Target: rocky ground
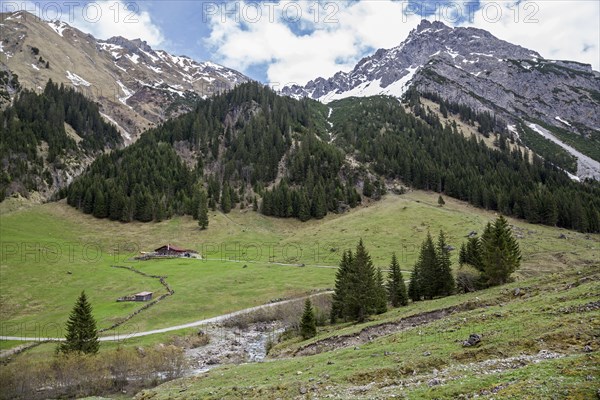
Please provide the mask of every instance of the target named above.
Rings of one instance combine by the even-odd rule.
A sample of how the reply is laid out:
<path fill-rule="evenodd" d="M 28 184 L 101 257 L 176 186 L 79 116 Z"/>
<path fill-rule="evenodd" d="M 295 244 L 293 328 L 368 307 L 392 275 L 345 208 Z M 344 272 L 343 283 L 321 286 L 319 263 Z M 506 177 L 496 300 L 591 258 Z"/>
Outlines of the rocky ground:
<path fill-rule="evenodd" d="M 283 330 L 282 322 L 262 322 L 248 325 L 247 327 L 227 327 L 223 325 L 212 325 L 200 328 L 199 333 L 208 337 L 208 344 L 186 350 L 186 355 L 189 359 L 191 368 L 190 375 L 192 375 L 209 370 L 217 366 L 231 364 L 239 364 L 263 361 L 267 354 L 267 348 L 270 341 L 274 342 Z"/>

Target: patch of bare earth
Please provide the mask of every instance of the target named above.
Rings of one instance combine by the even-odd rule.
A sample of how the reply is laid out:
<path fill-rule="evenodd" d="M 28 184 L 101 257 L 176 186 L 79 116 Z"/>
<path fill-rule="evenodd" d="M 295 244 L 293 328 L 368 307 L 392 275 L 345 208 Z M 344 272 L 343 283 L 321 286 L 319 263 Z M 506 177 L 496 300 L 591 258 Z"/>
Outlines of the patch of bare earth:
<path fill-rule="evenodd" d="M 417 314 L 392 322 L 367 327 L 356 333 L 329 337 L 304 346 L 296 350 L 292 356 L 301 356 L 312 355 L 347 347 L 356 346 L 373 341 L 378 338 L 437 321 L 457 312 L 467 311 L 487 306 L 488 304 L 468 302 L 458 306 L 445 308 Z"/>

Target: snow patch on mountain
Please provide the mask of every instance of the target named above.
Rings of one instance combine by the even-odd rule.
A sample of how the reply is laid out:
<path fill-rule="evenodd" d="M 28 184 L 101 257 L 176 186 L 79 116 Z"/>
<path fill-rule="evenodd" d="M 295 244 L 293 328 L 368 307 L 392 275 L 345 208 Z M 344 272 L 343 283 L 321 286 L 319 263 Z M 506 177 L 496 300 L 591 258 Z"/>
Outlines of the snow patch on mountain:
<path fill-rule="evenodd" d="M 66 77 L 71 81 L 74 86 L 84 86 L 88 87 L 92 85 L 90 83 L 81 77 L 67 70 L 66 73 Z"/>
<path fill-rule="evenodd" d="M 559 116 L 556 116 L 555 119 L 560 122 L 570 127 L 572 126 L 569 122 L 563 119 Z"/>
<path fill-rule="evenodd" d="M 159 67 L 155 67 L 150 65 L 146 65 L 146 67 L 157 73 L 159 73 L 159 74 L 163 72 L 161 68 Z"/>
<path fill-rule="evenodd" d="M 63 31 L 69 27 L 69 25 L 61 21 L 57 20 L 56 21 L 52 21 L 48 22 L 48 26 L 54 30 L 59 36 L 63 37 Z"/>
<path fill-rule="evenodd" d="M 106 114 L 100 112 L 100 115 L 104 118 L 109 122 L 115 125 L 122 135 L 126 141 L 130 142 L 132 138 L 130 133 L 119 125 L 115 120 Z"/>
<path fill-rule="evenodd" d="M 528 123 L 527 125 L 533 130 L 545 138 L 559 145 L 578 160 L 577 176 L 581 179 L 592 178 L 590 179 L 600 180 L 600 162 L 597 161 L 587 156 L 570 146 L 566 144 L 556 137 L 549 131 L 534 123 Z"/>
<path fill-rule="evenodd" d="M 119 80 L 115 81 L 120 87 L 122 91 L 125 95 L 124 97 L 120 97 L 119 100 L 120 102 L 129 107 L 130 107 L 127 103 L 128 99 L 133 96 L 134 92 L 130 90 Z"/>
<path fill-rule="evenodd" d="M 136 64 L 139 64 L 139 60 L 140 56 L 137 54 L 126 54 L 125 56 L 132 62 Z"/>

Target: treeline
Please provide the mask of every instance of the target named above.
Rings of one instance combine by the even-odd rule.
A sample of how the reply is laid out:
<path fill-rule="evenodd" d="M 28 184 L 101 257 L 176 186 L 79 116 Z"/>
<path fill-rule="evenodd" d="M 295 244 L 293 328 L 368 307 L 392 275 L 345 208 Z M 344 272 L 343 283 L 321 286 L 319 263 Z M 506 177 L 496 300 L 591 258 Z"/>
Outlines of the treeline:
<path fill-rule="evenodd" d="M 257 83 L 246 83 L 227 93 L 199 102 L 194 112 L 179 117 L 143 134 L 140 140 L 130 147 L 98 158 L 86 172 L 70 186 L 66 193 L 69 204 L 97 217 L 128 222 L 134 220 L 145 222 L 186 214 L 202 220 L 201 227 L 207 228 L 207 209 L 220 209 L 226 213 L 237 206 L 259 208 L 258 195 L 262 196 L 260 211 L 266 215 L 298 218 L 304 221 L 313 218 L 321 218 L 329 212 L 356 206 L 361 200 L 354 187 L 339 177 L 345 156 L 339 149 L 316 138 L 315 124 L 319 114 L 307 104 L 310 100 L 299 101 L 278 96 L 271 90 Z M 184 163 L 176 150 L 186 148 L 194 158 Z M 279 183 L 268 189 L 279 176 Z"/>
<path fill-rule="evenodd" d="M 337 117 L 333 130 L 337 137 L 336 142 L 348 152 L 354 152 L 361 163 L 371 163 L 375 172 L 386 178 L 400 178 L 405 183 L 417 189 L 432 190 L 470 203 L 476 206 L 525 219 L 532 222 L 589 232 L 600 232 L 600 186 L 593 182 L 580 184 L 572 181 L 567 175 L 549 162 L 535 156 L 531 163 L 528 154 L 506 147 L 502 150 L 491 149 L 474 137 L 468 139 L 458 132 L 455 126 L 443 126 L 437 117 L 430 115 L 432 122 L 427 123 L 404 111 L 395 98 L 374 97 L 361 99 L 347 99 L 335 103 Z"/>
<path fill-rule="evenodd" d="M 29 90 L 22 90 L 12 105 L 3 110 L 0 115 L 0 158 L 5 165 L 0 182 L 0 201 L 5 197 L 8 184 L 17 181 L 22 182 L 27 190 L 36 190 L 41 178 L 45 179 L 50 186 L 53 181 L 45 162 L 60 170 L 67 155 L 86 153 L 94 154 L 106 148 L 115 148 L 122 143 L 122 138 L 114 126 L 104 121 L 99 112 L 98 106 L 73 89 L 57 85 L 50 80 L 41 95 Z M 70 125 L 82 140 L 79 144 L 66 132 L 65 123 Z M 47 151 L 43 148 L 42 143 L 47 143 Z"/>

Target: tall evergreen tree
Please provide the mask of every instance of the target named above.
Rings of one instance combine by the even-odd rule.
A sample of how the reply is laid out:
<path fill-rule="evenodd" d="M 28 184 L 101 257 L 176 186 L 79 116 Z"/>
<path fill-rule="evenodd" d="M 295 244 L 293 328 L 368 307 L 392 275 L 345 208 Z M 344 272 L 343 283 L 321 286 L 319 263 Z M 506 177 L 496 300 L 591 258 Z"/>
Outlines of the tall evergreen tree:
<path fill-rule="evenodd" d="M 356 321 L 361 322 L 365 321 L 368 316 L 376 311 L 376 305 L 377 291 L 375 270 L 371 258 L 366 249 L 361 238 L 358 244 L 350 267 L 348 283 L 345 302 L 346 316 Z"/>
<path fill-rule="evenodd" d="M 206 193 L 204 190 L 201 190 L 199 196 L 198 222 L 199 227 L 203 230 L 207 228 L 209 224 L 208 209 L 208 201 Z"/>
<path fill-rule="evenodd" d="M 387 312 L 387 298 L 388 298 L 385 284 L 382 272 L 380 268 L 377 268 L 375 278 L 375 302 L 374 306 L 376 314 L 382 314 Z"/>
<path fill-rule="evenodd" d="M 393 307 L 406 306 L 408 303 L 408 298 L 406 286 L 402 276 L 401 270 L 395 253 L 394 252 L 390 265 L 390 271 L 388 277 L 387 288 L 389 301 Z"/>
<path fill-rule="evenodd" d="M 417 280 L 420 294 L 426 299 L 432 299 L 435 295 L 435 287 L 437 264 L 438 266 L 437 253 L 431 236 L 428 232 L 426 239 L 423 243 L 421 249 L 418 261 L 418 269 L 416 266 L 414 270 L 418 273 Z"/>
<path fill-rule="evenodd" d="M 451 264 L 449 256 L 449 251 L 445 239 L 445 235 L 441 231 L 438 241 L 437 246 L 433 244 L 433 240 L 429 232 L 422 245 L 417 263 L 416 263 L 412 274 L 408 292 L 409 297 L 414 301 L 425 299 L 432 299 L 439 296 L 446 296 L 452 293 L 455 286 L 455 282 L 451 270 Z"/>
<path fill-rule="evenodd" d="M 423 296 L 421 288 L 421 266 L 418 260 L 413 269 L 409 283 L 408 292 L 408 297 L 413 301 L 418 301 L 422 300 L 422 296 Z"/>
<path fill-rule="evenodd" d="M 300 332 L 303 339 L 308 339 L 316 336 L 316 320 L 313 308 L 310 299 L 306 298 L 304 309 L 301 319 L 300 324 Z"/>
<path fill-rule="evenodd" d="M 332 323 L 335 323 L 337 318 L 344 318 L 346 314 L 346 305 L 345 303 L 348 290 L 350 269 L 353 262 L 353 255 L 350 249 L 346 251 L 344 251 L 336 274 L 335 286 L 332 300 L 332 304 L 330 318 Z"/>
<path fill-rule="evenodd" d="M 455 286 L 455 281 L 451 269 L 451 263 L 448 245 L 446 242 L 444 231 L 440 231 L 436 251 L 437 249 L 437 270 L 435 276 L 435 287 L 434 292 L 436 296 L 447 296 L 453 293 Z"/>
<path fill-rule="evenodd" d="M 467 264 L 472 266 L 478 270 L 483 272 L 482 258 L 482 251 L 481 246 L 482 240 L 479 238 L 473 237 L 468 239 L 465 249 L 464 260 L 463 264 Z"/>
<path fill-rule="evenodd" d="M 66 340 L 59 345 L 58 350 L 63 353 L 78 352 L 89 354 L 94 354 L 98 352 L 99 346 L 98 334 L 96 327 L 96 322 L 92 314 L 92 308 L 83 290 L 72 311 L 66 324 Z"/>
<path fill-rule="evenodd" d="M 499 216 L 493 225 L 488 224 L 482 238 L 482 256 L 483 272 L 488 284 L 492 286 L 507 283 L 511 274 L 520 266 L 521 256 L 519 246 L 513 235 L 507 220 L 503 216 Z"/>

